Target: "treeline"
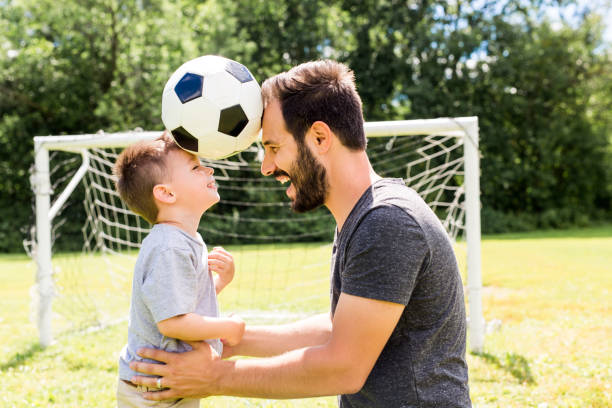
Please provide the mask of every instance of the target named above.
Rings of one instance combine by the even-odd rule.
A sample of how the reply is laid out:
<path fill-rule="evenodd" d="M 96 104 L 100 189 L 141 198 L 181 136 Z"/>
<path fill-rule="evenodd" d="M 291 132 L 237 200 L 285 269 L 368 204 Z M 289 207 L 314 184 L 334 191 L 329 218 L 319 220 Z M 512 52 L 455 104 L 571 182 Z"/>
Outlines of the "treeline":
<path fill-rule="evenodd" d="M 476 115 L 480 118 L 483 222 L 485 233 L 582 225 L 612 218 L 612 47 L 602 39 L 604 23 L 600 14 L 574 2 L 551 0 L 456 1 L 326 0 L 171 1 L 167 0 L 6 0 L 0 11 L 0 252 L 20 251 L 25 227 L 32 221 L 29 169 L 33 161 L 33 136 L 117 131 L 136 128 L 161 129 L 160 110 L 161 91 L 169 75 L 185 61 L 202 54 L 219 54 L 241 61 L 260 80 L 311 59 L 333 58 L 344 62 L 354 69 L 367 121 Z M 552 18 L 559 11 L 562 18 Z"/>

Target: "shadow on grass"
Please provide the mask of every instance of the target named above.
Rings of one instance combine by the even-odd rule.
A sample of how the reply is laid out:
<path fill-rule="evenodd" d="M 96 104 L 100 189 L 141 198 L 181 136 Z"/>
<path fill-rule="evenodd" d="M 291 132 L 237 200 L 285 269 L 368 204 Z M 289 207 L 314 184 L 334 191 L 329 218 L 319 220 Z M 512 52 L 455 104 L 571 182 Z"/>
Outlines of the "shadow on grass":
<path fill-rule="evenodd" d="M 14 355 L 6 362 L 0 365 L 0 373 L 12 368 L 18 367 L 25 364 L 37 354 L 44 350 L 44 349 L 39 343 L 35 343 L 30 345 L 27 349 L 21 352 L 18 352 Z"/>
<path fill-rule="evenodd" d="M 528 360 L 523 356 L 513 353 L 506 353 L 503 358 L 503 360 L 492 354 L 483 352 L 481 353 L 471 353 L 475 356 L 480 357 L 488 363 L 493 365 L 509 373 L 522 384 L 532 385 L 536 385 L 536 382 L 531 372 Z"/>

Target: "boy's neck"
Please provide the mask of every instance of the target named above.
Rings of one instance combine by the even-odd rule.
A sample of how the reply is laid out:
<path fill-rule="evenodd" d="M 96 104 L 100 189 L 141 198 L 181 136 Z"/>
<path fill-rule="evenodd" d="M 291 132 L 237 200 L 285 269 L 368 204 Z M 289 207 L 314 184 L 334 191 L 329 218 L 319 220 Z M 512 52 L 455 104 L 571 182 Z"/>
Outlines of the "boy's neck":
<path fill-rule="evenodd" d="M 175 214 L 172 215 L 168 214 L 163 214 L 159 213 L 156 224 L 165 224 L 172 225 L 184 231 L 193 237 L 197 237 L 197 231 L 199 224 L 201 216 L 187 216 L 185 215 L 179 216 Z"/>

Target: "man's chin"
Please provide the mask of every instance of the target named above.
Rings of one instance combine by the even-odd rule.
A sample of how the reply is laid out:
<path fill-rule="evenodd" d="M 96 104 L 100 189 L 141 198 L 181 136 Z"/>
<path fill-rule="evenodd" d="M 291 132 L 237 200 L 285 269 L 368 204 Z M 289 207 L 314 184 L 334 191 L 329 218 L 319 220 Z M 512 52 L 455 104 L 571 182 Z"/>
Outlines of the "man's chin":
<path fill-rule="evenodd" d="M 292 204 L 291 206 L 291 210 L 295 213 L 301 214 L 306 212 L 309 211 L 300 207 L 296 207 L 296 206 Z"/>
<path fill-rule="evenodd" d="M 305 203 L 297 199 L 291 198 L 291 208 L 293 212 L 298 213 L 303 213 L 314 210 L 322 206 L 324 204 L 322 203 L 315 203 L 313 202 L 309 203 Z"/>
<path fill-rule="evenodd" d="M 291 205 L 290 207 L 293 212 L 298 213 L 304 213 L 306 210 L 303 209 L 303 207 L 300 202 L 297 201 L 296 198 L 292 197 L 290 197 L 291 201 Z"/>

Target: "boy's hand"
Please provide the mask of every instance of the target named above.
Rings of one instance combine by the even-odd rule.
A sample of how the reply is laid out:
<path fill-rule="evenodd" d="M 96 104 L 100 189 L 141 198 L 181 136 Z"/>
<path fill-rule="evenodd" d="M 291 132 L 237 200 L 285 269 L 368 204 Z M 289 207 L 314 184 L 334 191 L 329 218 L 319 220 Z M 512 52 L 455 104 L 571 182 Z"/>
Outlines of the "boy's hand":
<path fill-rule="evenodd" d="M 209 269 L 217 274 L 215 281 L 216 292 L 218 293 L 233 280 L 235 269 L 233 257 L 228 251 L 221 247 L 214 247 L 212 251 L 208 254 L 208 263 Z"/>
<path fill-rule="evenodd" d="M 229 319 L 228 326 L 228 330 L 225 336 L 221 339 L 224 345 L 234 346 L 240 343 L 244 334 L 245 330 L 245 323 L 240 317 L 232 315 L 227 318 Z"/>

